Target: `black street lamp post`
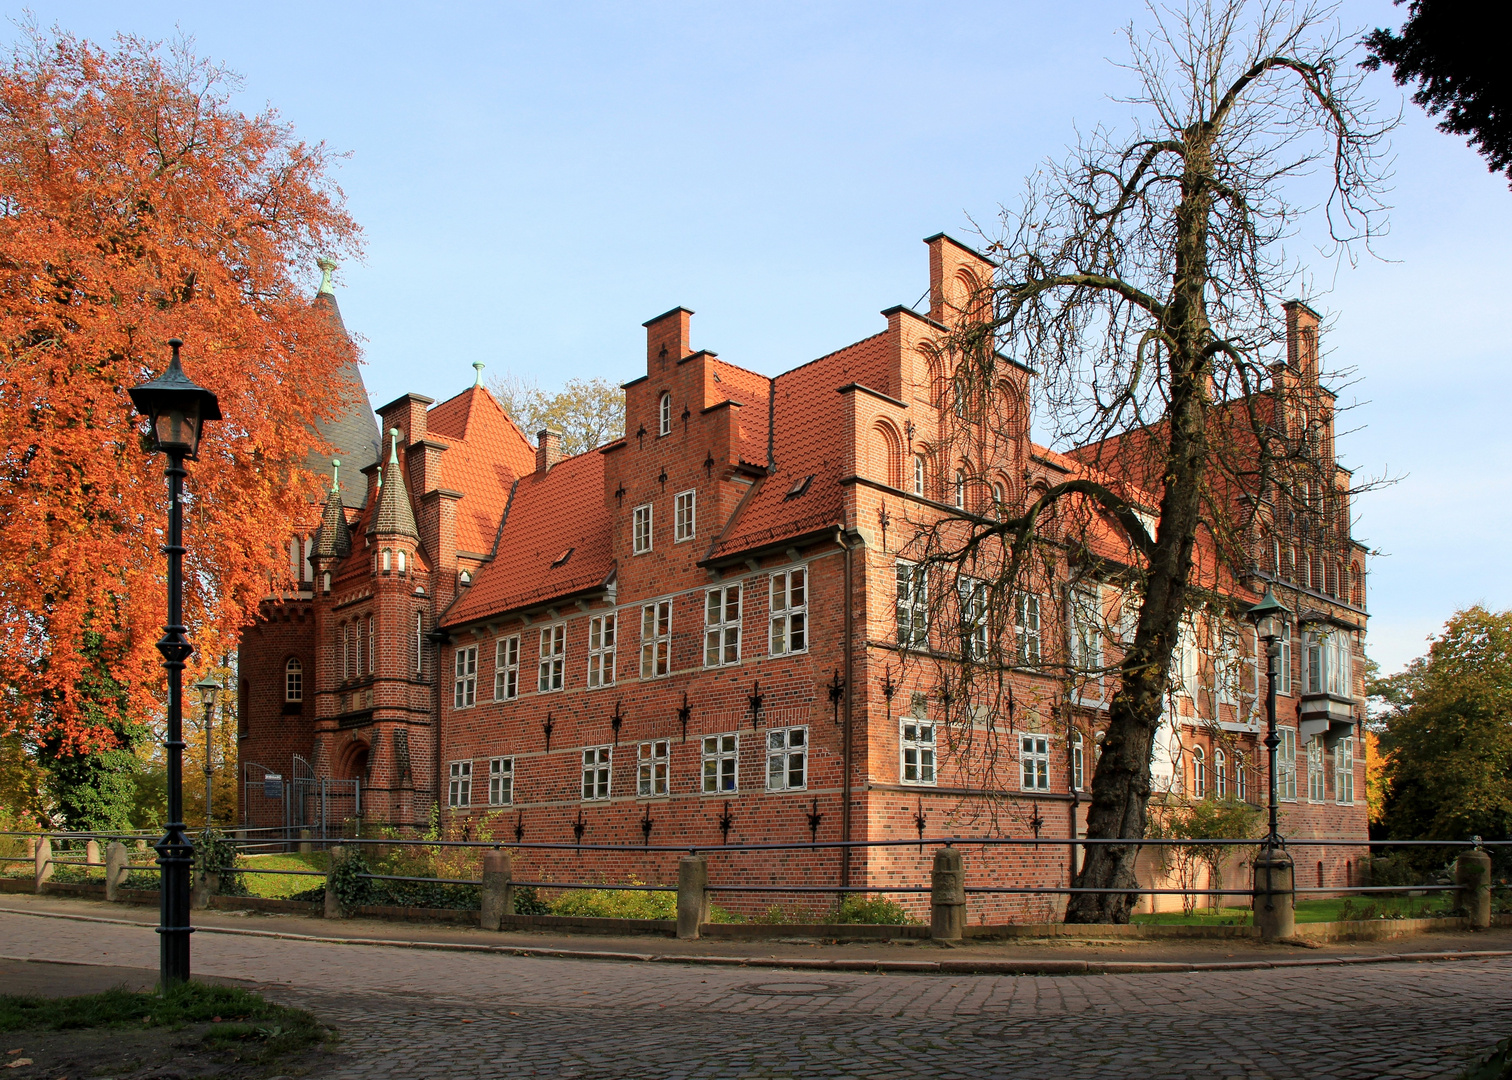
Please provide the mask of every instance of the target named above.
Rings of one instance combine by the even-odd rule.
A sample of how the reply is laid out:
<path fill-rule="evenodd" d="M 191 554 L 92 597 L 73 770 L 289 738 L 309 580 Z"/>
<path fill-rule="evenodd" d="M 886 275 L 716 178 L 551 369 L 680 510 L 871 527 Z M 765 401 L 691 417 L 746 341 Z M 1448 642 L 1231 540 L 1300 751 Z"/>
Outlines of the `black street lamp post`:
<path fill-rule="evenodd" d="M 161 873 L 160 980 L 163 989 L 190 979 L 190 894 L 193 848 L 184 828 L 182 793 L 182 671 L 193 649 L 187 638 L 182 609 L 182 496 L 185 458 L 196 459 L 204 421 L 221 419 L 216 395 L 192 382 L 180 367 L 179 351 L 183 342 L 171 338 L 172 357 L 168 369 L 159 378 L 131 388 L 129 392 L 137 411 L 149 418 L 156 448 L 168 456 L 166 472 L 170 498 L 167 541 L 163 548 L 168 557 L 167 592 L 167 622 L 158 645 L 167 674 L 167 823 L 165 835 L 156 846 Z"/>
<path fill-rule="evenodd" d="M 205 784 L 205 810 L 204 829 L 207 834 L 213 825 L 212 806 L 212 782 L 213 716 L 220 685 L 210 678 L 206 677 L 193 686 L 199 692 L 204 710 L 205 750 L 204 772 Z"/>
<path fill-rule="evenodd" d="M 1265 902 L 1263 920 L 1258 911 L 1256 920 L 1265 939 L 1291 936 L 1292 918 L 1290 904 L 1279 914 L 1273 899 L 1277 892 L 1292 893 L 1294 868 L 1278 829 L 1278 788 L 1277 751 L 1280 741 L 1276 726 L 1278 660 L 1286 610 L 1268 587 L 1261 601 L 1246 611 L 1246 618 L 1255 625 L 1258 637 L 1264 642 L 1267 657 L 1266 736 L 1263 741 L 1268 753 L 1268 829 L 1261 856 L 1254 861 L 1257 875 L 1263 870 L 1264 888 Z M 1278 880 L 1284 889 L 1276 889 Z"/>

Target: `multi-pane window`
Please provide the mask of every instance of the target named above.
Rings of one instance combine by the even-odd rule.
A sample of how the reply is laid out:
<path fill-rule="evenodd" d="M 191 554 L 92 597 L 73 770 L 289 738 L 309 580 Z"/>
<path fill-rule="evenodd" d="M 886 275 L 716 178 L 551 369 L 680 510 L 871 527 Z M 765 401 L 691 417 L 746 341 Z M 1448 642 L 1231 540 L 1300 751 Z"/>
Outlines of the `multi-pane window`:
<path fill-rule="evenodd" d="M 736 584 L 708 590 L 706 597 L 704 659 L 705 668 L 736 664 L 740 659 L 741 621 L 741 586 Z"/>
<path fill-rule="evenodd" d="M 1296 728 L 1281 727 L 1276 730 L 1280 740 L 1277 750 L 1277 759 L 1276 774 L 1279 799 L 1293 801 L 1297 799 L 1296 753 Z"/>
<path fill-rule="evenodd" d="M 541 629 L 539 638 L 538 691 L 542 693 L 562 690 L 564 683 L 565 634 L 565 624 L 558 624 Z"/>
<path fill-rule="evenodd" d="M 666 676 L 670 669 L 670 618 L 672 602 L 668 599 L 642 607 L 641 634 L 640 675 L 644 679 Z"/>
<path fill-rule="evenodd" d="M 703 737 L 702 748 L 702 792 L 707 793 L 734 793 L 738 786 L 738 734 L 723 734 Z"/>
<path fill-rule="evenodd" d="M 520 639 L 517 634 L 499 640 L 496 645 L 494 696 L 495 700 L 511 700 L 517 697 L 519 692 L 519 667 Z"/>
<path fill-rule="evenodd" d="M 1308 741 L 1306 745 L 1307 787 L 1309 801 L 1320 803 L 1326 801 L 1324 748 L 1321 740 L 1315 738 Z"/>
<path fill-rule="evenodd" d="M 1042 734 L 1024 733 L 1020 738 L 1021 788 L 1028 791 L 1048 791 L 1050 786 L 1049 776 L 1050 738 Z"/>
<path fill-rule="evenodd" d="M 511 805 L 513 801 L 514 757 L 496 757 L 489 760 L 489 791 L 488 800 L 490 805 Z"/>
<path fill-rule="evenodd" d="M 927 646 L 929 625 L 927 576 L 924 567 L 899 559 L 896 564 L 897 597 L 896 604 L 897 640 L 900 645 L 922 647 Z"/>
<path fill-rule="evenodd" d="M 1102 667 L 1101 642 L 1101 617 L 1099 592 L 1094 588 L 1076 588 L 1071 591 L 1069 602 L 1069 645 L 1072 665 L 1086 672 Z"/>
<path fill-rule="evenodd" d="M 586 801 L 606 800 L 610 798 L 611 764 L 612 747 L 608 746 L 586 748 L 582 753 L 582 799 Z"/>
<path fill-rule="evenodd" d="M 471 805 L 471 794 L 470 790 L 472 763 L 469 759 L 464 761 L 454 761 L 449 764 L 448 806 L 453 807 L 467 807 Z"/>
<path fill-rule="evenodd" d="M 375 674 L 376 668 L 376 637 L 375 618 L 370 614 L 366 619 L 368 644 L 367 655 L 367 671 L 369 675 Z"/>
<path fill-rule="evenodd" d="M 470 707 L 475 704 L 476 694 L 477 656 L 478 650 L 476 645 L 457 649 L 455 654 L 454 707 L 458 709 Z"/>
<path fill-rule="evenodd" d="M 1248 793 L 1248 779 L 1247 762 L 1243 753 L 1235 754 L 1234 771 L 1234 781 L 1235 797 L 1240 801 L 1247 801 Z"/>
<path fill-rule="evenodd" d="M 913 493 L 917 496 L 925 495 L 926 479 L 926 468 L 923 456 L 915 455 L 913 459 L 913 472 L 912 481 Z"/>
<path fill-rule="evenodd" d="M 1352 659 L 1348 634 L 1340 631 L 1307 634 L 1305 685 L 1308 694 L 1328 694 L 1345 697 L 1351 696 L 1352 673 Z"/>
<path fill-rule="evenodd" d="M 1071 742 L 1072 785 L 1077 790 L 1085 790 L 1084 738 L 1080 731 L 1073 731 Z"/>
<path fill-rule="evenodd" d="M 1215 619 L 1213 631 L 1214 641 L 1213 648 L 1214 686 L 1216 701 L 1219 705 L 1227 705 L 1238 708 L 1238 694 L 1242 670 L 1238 645 L 1233 633 L 1220 622 Z"/>
<path fill-rule="evenodd" d="M 981 660 L 987 657 L 989 628 L 987 614 L 987 584 L 980 580 L 962 576 L 957 580 L 963 658 Z"/>
<path fill-rule="evenodd" d="M 1183 620 L 1179 630 L 1176 658 L 1180 693 L 1196 703 L 1200 688 L 1200 656 L 1196 641 L 1196 634 L 1193 624 L 1188 620 Z"/>
<path fill-rule="evenodd" d="M 351 648 L 351 626 L 344 622 L 341 626 L 341 664 L 343 681 L 353 678 Z"/>
<path fill-rule="evenodd" d="M 1214 750 L 1213 764 L 1214 774 L 1214 786 L 1215 796 L 1221 800 L 1226 799 L 1228 794 L 1227 760 L 1225 752 L 1220 748 Z"/>
<path fill-rule="evenodd" d="M 639 554 L 646 553 L 652 551 L 652 507 L 649 503 L 633 508 L 633 554 Z"/>
<path fill-rule="evenodd" d="M 642 797 L 664 796 L 668 794 L 669 752 L 669 740 L 656 740 L 640 743 L 638 753 L 638 795 Z"/>
<path fill-rule="evenodd" d="M 664 393 L 659 398 L 659 435 L 664 436 L 670 434 L 672 414 L 672 399 L 670 393 Z"/>
<path fill-rule="evenodd" d="M 612 685 L 615 681 L 615 668 L 617 617 L 615 613 L 590 618 L 587 684 L 590 688 Z"/>
<path fill-rule="evenodd" d="M 807 726 L 797 726 L 770 730 L 767 734 L 767 791 L 797 790 L 804 788 L 806 784 L 807 742 Z"/>
<path fill-rule="evenodd" d="M 303 697 L 303 675 L 302 662 L 297 658 L 290 658 L 286 663 L 285 702 L 301 702 Z"/>
<path fill-rule="evenodd" d="M 674 541 L 679 542 L 693 539 L 696 534 L 696 491 L 690 490 L 675 495 L 674 505 Z"/>
<path fill-rule="evenodd" d="M 1289 696 L 1292 692 L 1292 631 L 1290 625 L 1283 625 L 1280 642 L 1280 654 L 1277 658 L 1277 694 L 1283 696 Z"/>
<path fill-rule="evenodd" d="M 770 580 L 770 627 L 769 652 L 773 655 L 803 652 L 807 647 L 807 568 L 800 568 L 790 571 L 773 574 Z"/>
<path fill-rule="evenodd" d="M 426 636 L 423 611 L 417 611 L 415 619 L 414 653 L 415 671 L 416 675 L 424 675 L 424 648 Z"/>
<path fill-rule="evenodd" d="M 1029 593 L 1019 593 L 1015 598 L 1014 610 L 1017 663 L 1022 666 L 1036 667 L 1040 664 L 1042 655 L 1042 640 L 1039 596 Z"/>
<path fill-rule="evenodd" d="M 958 509 L 964 509 L 965 505 L 966 479 L 964 472 L 958 469 L 955 474 L 954 485 L 954 506 Z"/>
<path fill-rule="evenodd" d="M 354 677 L 361 677 L 366 669 L 366 642 L 363 621 L 360 617 L 352 623 L 355 660 Z"/>
<path fill-rule="evenodd" d="M 932 721 L 916 719 L 904 719 L 901 723 L 900 746 L 900 775 L 902 783 L 927 785 L 936 783 L 934 725 Z"/>
<path fill-rule="evenodd" d="M 1336 746 L 1334 752 L 1335 776 L 1335 793 L 1336 801 L 1341 804 L 1352 804 L 1354 800 L 1354 755 L 1353 740 L 1345 737 Z"/>

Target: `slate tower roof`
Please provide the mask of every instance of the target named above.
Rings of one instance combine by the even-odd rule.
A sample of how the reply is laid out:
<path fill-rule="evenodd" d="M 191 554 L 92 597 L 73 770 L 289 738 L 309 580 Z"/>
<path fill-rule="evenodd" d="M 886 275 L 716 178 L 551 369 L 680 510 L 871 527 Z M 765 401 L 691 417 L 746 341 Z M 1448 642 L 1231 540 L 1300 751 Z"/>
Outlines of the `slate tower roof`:
<path fill-rule="evenodd" d="M 360 471 L 378 460 L 381 450 L 381 436 L 363 381 L 354 349 L 347 348 L 336 377 L 342 402 L 341 410 L 333 416 L 317 420 L 313 427 L 333 448 L 334 456 L 348 463 L 347 474 L 354 479 L 342 481 L 339 486 L 343 505 L 359 510 L 366 504 L 367 488 Z M 336 264 L 327 257 L 317 262 L 322 272 L 320 287 L 313 302 L 315 307 L 323 312 L 344 338 L 348 337 L 334 293 L 331 276 Z M 323 453 L 312 451 L 306 465 L 316 472 L 324 471 L 327 460 Z"/>

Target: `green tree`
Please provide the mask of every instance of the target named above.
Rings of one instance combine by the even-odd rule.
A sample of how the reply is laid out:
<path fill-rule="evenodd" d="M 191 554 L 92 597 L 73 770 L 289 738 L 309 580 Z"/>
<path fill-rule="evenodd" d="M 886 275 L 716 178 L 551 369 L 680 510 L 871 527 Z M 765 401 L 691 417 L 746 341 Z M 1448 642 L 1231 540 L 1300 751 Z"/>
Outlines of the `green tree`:
<path fill-rule="evenodd" d="M 1377 682 L 1371 692 L 1387 704 L 1382 733 L 1388 789 L 1385 819 L 1393 839 L 1463 839 L 1473 835 L 1501 838 L 1512 832 L 1512 611 L 1492 612 L 1478 605 L 1454 614 L 1427 653 L 1402 672 Z"/>
<path fill-rule="evenodd" d="M 625 396 L 621 388 L 601 378 L 570 379 L 555 394 L 544 391 L 534 382 L 508 372 L 503 378 L 490 381 L 490 389 L 507 413 L 533 442 L 540 429 L 549 427 L 563 432 L 563 452 L 570 456 L 588 451 L 624 435 Z"/>

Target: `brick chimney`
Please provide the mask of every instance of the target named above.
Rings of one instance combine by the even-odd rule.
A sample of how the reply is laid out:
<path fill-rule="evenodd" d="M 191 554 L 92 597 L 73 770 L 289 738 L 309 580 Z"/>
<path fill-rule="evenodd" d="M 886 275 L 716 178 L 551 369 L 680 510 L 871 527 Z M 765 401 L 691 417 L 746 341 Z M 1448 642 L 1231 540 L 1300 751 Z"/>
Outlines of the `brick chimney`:
<path fill-rule="evenodd" d="M 543 474 L 563 458 L 562 441 L 562 431 L 546 428 L 538 432 L 537 439 L 535 472 Z"/>

